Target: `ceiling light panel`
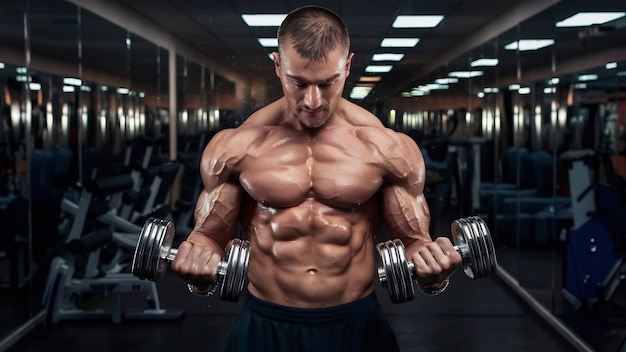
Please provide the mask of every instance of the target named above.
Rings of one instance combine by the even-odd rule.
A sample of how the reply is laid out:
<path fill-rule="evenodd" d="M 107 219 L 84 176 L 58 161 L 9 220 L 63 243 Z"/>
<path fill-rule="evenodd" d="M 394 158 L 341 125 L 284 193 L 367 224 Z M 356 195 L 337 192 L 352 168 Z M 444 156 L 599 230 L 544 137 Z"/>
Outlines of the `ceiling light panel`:
<path fill-rule="evenodd" d="M 372 61 L 400 61 L 404 58 L 404 54 L 381 53 L 379 54 L 374 54 L 372 57 Z"/>
<path fill-rule="evenodd" d="M 523 40 L 515 41 L 505 45 L 504 49 L 511 50 L 528 51 L 537 50 L 554 44 L 554 39 L 525 39 Z"/>
<path fill-rule="evenodd" d="M 278 47 L 278 39 L 276 38 L 259 38 L 258 40 L 260 44 L 264 47 Z"/>
<path fill-rule="evenodd" d="M 470 63 L 471 68 L 472 67 L 490 67 L 497 66 L 500 60 L 496 59 L 482 58 L 474 61 Z"/>
<path fill-rule="evenodd" d="M 362 76 L 359 78 L 359 82 L 378 82 L 380 81 L 382 77 L 380 76 Z"/>
<path fill-rule="evenodd" d="M 597 74 L 585 74 L 583 75 L 578 76 L 578 80 L 581 81 L 591 81 L 599 79 Z"/>
<path fill-rule="evenodd" d="M 286 16 L 286 14 L 242 14 L 241 16 L 244 21 L 248 26 L 253 27 L 278 27 L 282 22 Z"/>
<path fill-rule="evenodd" d="M 350 98 L 355 99 L 364 99 L 370 93 L 371 89 L 370 87 L 361 87 L 357 86 L 352 89 L 350 93 Z"/>
<path fill-rule="evenodd" d="M 391 26 L 394 28 L 432 28 L 437 26 L 445 17 L 441 15 L 398 15 Z"/>
<path fill-rule="evenodd" d="M 380 47 L 414 47 L 419 43 L 420 39 L 418 38 L 384 38 L 381 43 Z"/>
<path fill-rule="evenodd" d="M 556 27 L 578 27 L 596 25 L 603 24 L 609 22 L 625 16 L 626 12 L 580 12 L 572 16 L 556 23 Z"/>
<path fill-rule="evenodd" d="M 366 67 L 365 71 L 369 73 L 384 73 L 389 72 L 392 70 L 393 66 L 391 65 L 371 65 Z"/>
<path fill-rule="evenodd" d="M 482 71 L 453 71 L 448 74 L 449 77 L 464 78 L 468 78 L 481 76 L 485 73 Z"/>

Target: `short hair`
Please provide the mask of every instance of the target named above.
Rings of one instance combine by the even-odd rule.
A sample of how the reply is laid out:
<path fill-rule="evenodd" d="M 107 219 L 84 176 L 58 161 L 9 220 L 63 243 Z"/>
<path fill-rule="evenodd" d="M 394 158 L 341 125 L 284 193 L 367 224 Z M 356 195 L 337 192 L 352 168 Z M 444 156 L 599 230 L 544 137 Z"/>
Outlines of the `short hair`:
<path fill-rule="evenodd" d="M 350 44 L 349 32 L 343 21 L 332 11 L 322 7 L 316 6 L 304 6 L 290 12 L 279 27 L 277 36 L 278 38 L 278 50 L 280 54 L 287 43 L 291 42 L 298 53 L 303 57 L 314 61 L 321 62 L 325 60 L 329 52 L 339 46 L 345 48 L 347 54 L 349 50 Z"/>

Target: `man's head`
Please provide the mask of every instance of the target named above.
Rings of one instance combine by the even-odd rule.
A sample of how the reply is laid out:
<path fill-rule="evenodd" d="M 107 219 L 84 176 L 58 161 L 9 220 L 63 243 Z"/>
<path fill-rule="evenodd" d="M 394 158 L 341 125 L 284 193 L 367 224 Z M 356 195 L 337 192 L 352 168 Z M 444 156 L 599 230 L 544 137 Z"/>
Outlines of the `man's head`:
<path fill-rule="evenodd" d="M 346 79 L 349 73 L 352 56 L 349 52 L 350 41 L 348 31 L 342 20 L 331 11 L 320 7 L 307 6 L 294 10 L 285 18 L 278 31 L 278 53 L 273 53 L 274 57 L 276 73 L 281 82 L 290 113 L 295 114 L 300 122 L 308 128 L 318 128 L 326 122 L 334 110 L 341 97 Z"/>
<path fill-rule="evenodd" d="M 342 20 L 333 12 L 325 8 L 313 6 L 305 6 L 297 9 L 289 13 L 282 23 L 278 30 L 278 52 L 283 55 L 286 45 L 292 45 L 301 56 L 319 62 L 323 62 L 330 51 L 338 47 L 343 49 L 347 57 L 350 45 L 350 40 L 348 30 Z"/>

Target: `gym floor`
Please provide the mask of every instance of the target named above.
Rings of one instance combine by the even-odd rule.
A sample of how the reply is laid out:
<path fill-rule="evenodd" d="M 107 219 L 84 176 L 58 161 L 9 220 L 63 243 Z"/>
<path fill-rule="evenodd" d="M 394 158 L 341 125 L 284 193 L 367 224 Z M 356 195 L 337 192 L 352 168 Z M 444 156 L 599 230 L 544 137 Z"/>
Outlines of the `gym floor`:
<path fill-rule="evenodd" d="M 479 351 L 483 352 L 572 351 L 571 345 L 549 327 L 497 277 L 489 277 L 478 280 L 470 280 L 459 271 L 453 275 L 450 286 L 445 293 L 435 297 L 417 295 L 415 300 L 395 305 L 390 302 L 387 292 L 377 285 L 377 294 L 389 321 L 396 332 L 403 352 L 418 351 Z M 157 283 L 161 307 L 168 310 L 185 312 L 181 319 L 158 319 L 124 320 L 118 324 L 112 324 L 110 320 L 68 320 L 59 322 L 50 329 L 36 328 L 8 350 L 11 351 L 29 352 L 50 351 L 152 351 L 221 351 L 227 334 L 241 303 L 227 303 L 213 297 L 206 298 L 196 297 L 188 293 L 185 284 L 172 274 L 167 274 L 164 279 Z M 129 310 L 143 309 L 146 304 L 142 294 L 129 294 L 123 297 L 122 306 Z M 106 309 L 109 301 L 107 297 L 94 296 L 85 303 Z M 451 217 L 442 216 L 436 226 L 442 231 L 449 227 Z"/>

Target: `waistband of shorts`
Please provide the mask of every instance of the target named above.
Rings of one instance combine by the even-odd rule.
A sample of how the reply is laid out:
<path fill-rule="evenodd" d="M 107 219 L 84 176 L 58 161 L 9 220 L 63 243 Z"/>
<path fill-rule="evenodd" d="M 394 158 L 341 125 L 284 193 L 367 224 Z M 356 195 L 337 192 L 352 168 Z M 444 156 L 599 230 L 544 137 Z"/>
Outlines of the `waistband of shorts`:
<path fill-rule="evenodd" d="M 334 323 L 351 320 L 368 315 L 380 309 L 380 305 L 374 292 L 367 296 L 351 302 L 332 307 L 318 308 L 302 308 L 285 306 L 262 300 L 247 292 L 243 307 L 247 309 L 253 313 L 265 318 L 286 323 L 323 324 Z"/>

